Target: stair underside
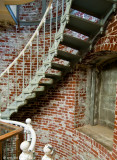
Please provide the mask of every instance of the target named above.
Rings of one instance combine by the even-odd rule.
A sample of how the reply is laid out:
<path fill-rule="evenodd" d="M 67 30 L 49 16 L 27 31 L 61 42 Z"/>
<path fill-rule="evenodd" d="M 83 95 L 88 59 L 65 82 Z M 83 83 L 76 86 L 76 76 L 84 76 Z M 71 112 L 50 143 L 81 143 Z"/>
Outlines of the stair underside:
<path fill-rule="evenodd" d="M 70 35 L 64 34 L 63 37 L 63 42 L 62 40 L 61 44 L 72 48 L 80 51 L 83 50 L 81 51 L 86 51 L 89 47 L 90 46 L 90 42 L 86 41 L 88 40 L 85 41 L 77 38 Z"/>
<path fill-rule="evenodd" d="M 105 16 L 111 8 L 112 6 L 112 2 L 114 2 L 114 0 L 109 0 L 111 1 L 105 0 L 73 0 L 72 7 L 70 7 L 74 9 L 85 13 L 96 17 L 101 19 L 101 18 Z"/>
<path fill-rule="evenodd" d="M 74 31 L 85 35 L 91 37 L 97 34 L 100 30 L 101 25 L 97 23 L 92 22 L 82 18 L 72 15 L 70 15 L 70 19 L 68 24 L 66 25 L 66 29 L 67 28 Z"/>
<path fill-rule="evenodd" d="M 71 53 L 60 50 L 58 50 L 57 53 L 56 57 L 58 58 L 72 62 L 78 62 L 79 58 L 78 54 L 76 55 L 75 55 Z"/>

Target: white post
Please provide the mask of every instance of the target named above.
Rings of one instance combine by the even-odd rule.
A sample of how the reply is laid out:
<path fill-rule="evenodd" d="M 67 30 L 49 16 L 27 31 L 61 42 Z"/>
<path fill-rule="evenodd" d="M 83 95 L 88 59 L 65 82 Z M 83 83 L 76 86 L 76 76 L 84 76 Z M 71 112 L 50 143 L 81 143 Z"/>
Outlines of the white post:
<path fill-rule="evenodd" d="M 30 142 L 31 142 L 32 138 L 31 135 L 31 131 L 30 133 L 29 128 L 32 128 L 31 121 L 31 120 L 32 119 L 28 118 L 27 117 L 26 122 L 27 125 L 25 129 L 27 134 L 27 141 Z"/>
<path fill-rule="evenodd" d="M 46 144 L 43 150 L 45 154 L 42 158 L 42 160 L 55 160 L 55 149 L 51 146 L 53 145 L 47 144 Z"/>
<path fill-rule="evenodd" d="M 19 160 L 33 160 L 33 152 L 31 151 L 30 153 L 29 149 L 30 143 L 27 141 L 25 141 L 21 143 L 20 148 L 22 151 L 22 152 L 19 157 Z"/>

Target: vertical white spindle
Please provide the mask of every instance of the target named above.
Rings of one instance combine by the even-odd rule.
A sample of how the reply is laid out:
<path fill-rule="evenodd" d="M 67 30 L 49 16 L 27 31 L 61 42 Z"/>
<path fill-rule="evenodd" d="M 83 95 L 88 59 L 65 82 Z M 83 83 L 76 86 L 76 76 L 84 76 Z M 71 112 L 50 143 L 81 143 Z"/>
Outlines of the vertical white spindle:
<path fill-rule="evenodd" d="M 31 74 L 32 70 L 32 43 L 31 41 L 30 48 L 30 82 L 32 78 L 32 72 Z"/>
<path fill-rule="evenodd" d="M 62 17 L 64 14 L 64 0 L 62 0 Z"/>
<path fill-rule="evenodd" d="M 56 2 L 56 32 L 57 34 L 58 26 L 58 0 Z"/>
<path fill-rule="evenodd" d="M 37 70 L 38 72 L 39 62 L 39 31 L 38 29 L 37 36 Z"/>
<path fill-rule="evenodd" d="M 8 75 L 8 80 L 7 84 L 8 96 L 8 106 L 9 104 L 10 92 L 9 88 L 10 90 L 9 86 L 10 82 L 9 77 L 9 70 L 7 71 Z"/>
<path fill-rule="evenodd" d="M 51 3 L 50 14 L 50 48 L 52 45 L 52 5 Z"/>
<path fill-rule="evenodd" d="M 23 54 L 23 90 L 24 88 L 24 69 L 25 65 L 24 58 L 24 51 Z"/>
<path fill-rule="evenodd" d="M 45 53 L 46 55 L 45 50 L 45 30 L 46 18 L 44 20 L 44 59 L 45 57 Z"/>
<path fill-rule="evenodd" d="M 17 98 L 17 62 L 15 62 L 15 94 Z"/>

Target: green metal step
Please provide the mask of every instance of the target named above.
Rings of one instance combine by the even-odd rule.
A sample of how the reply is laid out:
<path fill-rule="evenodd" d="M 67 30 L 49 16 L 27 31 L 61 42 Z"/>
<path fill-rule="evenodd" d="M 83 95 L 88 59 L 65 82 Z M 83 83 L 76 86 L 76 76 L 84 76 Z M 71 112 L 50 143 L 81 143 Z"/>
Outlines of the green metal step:
<path fill-rule="evenodd" d="M 51 78 L 55 80 L 62 78 L 61 77 L 61 75 L 54 74 L 46 73 L 45 76 L 47 78 Z"/>
<path fill-rule="evenodd" d="M 39 85 L 42 86 L 49 86 L 53 84 L 53 79 L 49 78 L 45 78 L 49 80 L 44 80 L 41 82 L 39 82 Z"/>
<path fill-rule="evenodd" d="M 72 62 L 77 62 L 79 60 L 79 56 L 77 55 L 75 55 L 71 53 L 60 50 L 58 50 L 57 53 L 56 57 L 58 58 Z"/>
<path fill-rule="evenodd" d="M 57 69 L 57 70 L 65 72 L 63 71 L 70 71 L 71 69 L 71 67 L 69 66 L 65 66 L 61 64 L 53 63 L 52 61 L 51 66 L 52 69 Z"/>
<path fill-rule="evenodd" d="M 36 98 L 36 93 L 31 93 L 32 94 L 28 96 L 24 99 L 28 100 L 31 99 Z"/>
<path fill-rule="evenodd" d="M 45 91 L 45 87 L 44 86 L 40 86 L 36 88 L 31 92 L 35 92 L 33 93 L 37 92 L 36 93 L 40 92 L 44 92 Z"/>
<path fill-rule="evenodd" d="M 90 45 L 91 44 L 87 41 L 82 40 L 72 36 L 65 34 L 63 36 L 63 41 L 59 43 L 62 43 L 60 44 L 65 45 L 72 48 L 80 51 L 84 51 L 88 49 Z"/>
<path fill-rule="evenodd" d="M 71 8 L 82 12 L 96 17 L 101 19 L 101 18 L 105 16 L 111 8 L 112 6 L 112 2 L 117 2 L 113 0 L 114 1 L 110 0 L 112 1 L 104 0 L 73 0 Z"/>
<path fill-rule="evenodd" d="M 100 31 L 101 25 L 97 23 L 92 22 L 82 18 L 78 17 L 79 16 L 70 15 L 70 19 L 68 24 L 66 25 L 66 29 L 67 28 L 76 32 L 78 32 L 85 35 L 89 37 L 91 37 L 95 35 Z"/>

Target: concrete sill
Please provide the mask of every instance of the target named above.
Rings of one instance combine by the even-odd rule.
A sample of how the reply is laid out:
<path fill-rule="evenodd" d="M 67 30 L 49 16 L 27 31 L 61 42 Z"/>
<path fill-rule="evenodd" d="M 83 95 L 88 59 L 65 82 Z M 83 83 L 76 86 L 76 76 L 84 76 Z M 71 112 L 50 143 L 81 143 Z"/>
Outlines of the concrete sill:
<path fill-rule="evenodd" d="M 88 125 L 84 125 L 86 126 L 80 127 L 78 128 L 78 132 L 79 131 L 94 139 L 96 141 L 102 145 L 110 151 L 112 151 L 113 143 L 113 130 L 109 128 L 99 125 L 94 126 Z"/>

